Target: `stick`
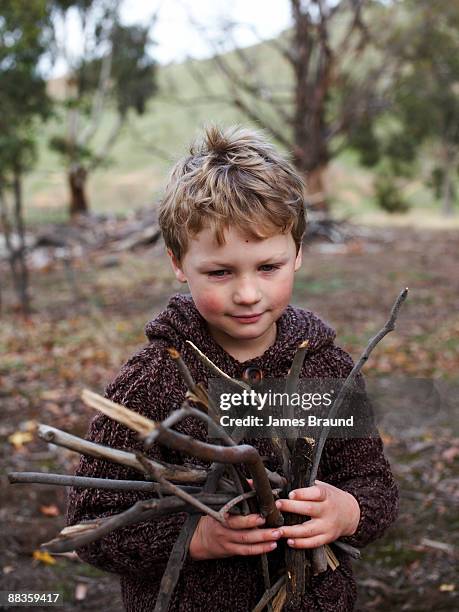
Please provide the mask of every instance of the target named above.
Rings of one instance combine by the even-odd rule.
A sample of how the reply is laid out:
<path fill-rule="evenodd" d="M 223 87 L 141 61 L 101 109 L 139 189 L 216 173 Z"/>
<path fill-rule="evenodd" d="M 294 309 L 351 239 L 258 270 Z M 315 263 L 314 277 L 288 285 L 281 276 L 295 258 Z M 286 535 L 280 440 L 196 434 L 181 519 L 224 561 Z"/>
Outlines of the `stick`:
<path fill-rule="evenodd" d="M 177 364 L 179 370 L 182 375 L 189 390 L 188 394 L 188 398 L 197 403 L 202 404 L 215 422 L 218 422 L 218 416 L 216 408 L 213 402 L 209 396 L 206 388 L 201 384 L 197 384 L 194 380 L 187 366 L 183 360 L 179 352 L 174 348 L 172 347 L 167 349 L 170 356 Z"/>
<path fill-rule="evenodd" d="M 174 545 L 161 581 L 158 597 L 155 606 L 154 612 L 163 612 L 169 609 L 169 605 L 182 568 L 186 558 L 191 540 L 201 516 L 194 516 L 188 516 L 182 528 L 181 532 Z M 212 492 L 216 490 L 219 481 L 225 469 L 225 465 L 214 463 L 210 468 L 208 478 L 204 486 L 205 491 Z"/>
<path fill-rule="evenodd" d="M 386 334 L 395 329 L 395 322 L 400 308 L 407 296 L 409 288 L 405 288 L 399 295 L 392 308 L 389 319 L 384 326 L 369 342 L 367 347 L 356 364 L 354 366 L 344 383 L 330 410 L 328 418 L 333 419 L 336 415 L 352 382 L 360 371 L 364 364 L 368 359 L 370 354 L 374 348 Z M 316 479 L 319 465 L 323 449 L 331 427 L 327 426 L 322 429 L 317 446 L 317 450 L 314 459 L 309 482 L 309 486 L 313 486 Z"/>
<path fill-rule="evenodd" d="M 181 499 L 190 505 L 194 506 L 204 514 L 207 514 L 224 525 L 225 521 L 220 514 L 201 502 L 190 494 L 182 490 L 175 485 L 169 482 L 162 476 L 160 472 L 150 465 L 149 460 L 139 452 L 136 452 L 136 457 L 142 465 L 153 477 L 157 479 L 166 491 L 175 496 Z"/>
<path fill-rule="evenodd" d="M 389 318 L 384 326 L 369 342 L 357 363 L 355 364 L 340 390 L 330 410 L 328 418 L 333 419 L 336 415 L 342 404 L 346 395 L 354 380 L 368 359 L 372 351 L 375 347 L 387 334 L 395 329 L 395 324 L 399 310 L 408 295 L 408 288 L 405 288 L 398 296 L 391 310 Z M 326 426 L 321 430 L 313 463 L 309 480 L 309 486 L 313 486 L 317 477 L 318 469 L 324 446 L 331 428 L 330 426 Z M 312 560 L 315 561 L 314 570 L 318 572 L 323 565 L 324 552 L 315 552 Z M 319 546 L 319 550 L 324 548 Z"/>
<path fill-rule="evenodd" d="M 289 371 L 286 379 L 285 388 L 285 392 L 289 394 L 289 396 L 297 390 L 298 384 L 306 353 L 310 341 L 306 338 L 298 347 L 296 351 Z M 288 461 L 290 458 L 290 453 L 293 451 L 295 443 L 295 439 L 287 439 L 284 443 L 283 455 L 284 457 L 284 468 L 287 467 L 286 475 L 288 475 Z M 292 408 L 289 404 L 289 414 L 286 416 L 293 417 L 291 409 Z M 286 459 L 287 457 L 287 462 L 285 466 Z"/>
<path fill-rule="evenodd" d="M 7 474 L 10 484 L 23 484 L 27 483 L 44 484 L 49 484 L 61 486 L 71 486 L 77 488 L 88 488 L 120 490 L 127 490 L 153 492 L 158 491 L 164 492 L 160 484 L 155 482 L 128 480 L 121 480 L 86 477 L 82 477 L 67 475 L 43 473 L 31 472 L 12 472 Z M 191 486 L 182 486 L 181 489 L 189 493 L 198 494 L 203 491 L 201 487 Z"/>
<path fill-rule="evenodd" d="M 271 588 L 264 593 L 262 597 L 257 604 L 252 610 L 252 612 L 262 612 L 268 602 L 270 602 L 285 583 L 286 579 L 286 576 L 281 576 Z"/>
<path fill-rule="evenodd" d="M 232 507 L 236 505 L 242 501 L 254 497 L 257 491 L 253 490 L 241 494 L 231 500 L 220 509 L 221 516 L 228 512 L 229 512 Z M 277 496 L 280 490 L 278 489 L 272 491 Z"/>
<path fill-rule="evenodd" d="M 288 578 L 286 583 L 287 595 L 287 601 L 292 604 L 292 608 L 300 608 L 302 599 L 306 590 L 310 586 L 311 574 L 310 569 L 312 552 L 302 549 L 295 549 L 286 545 L 285 552 L 285 559 Z M 291 489 L 303 488 L 307 484 L 312 462 L 312 458 L 314 446 L 314 440 L 311 438 L 300 438 L 296 440 L 292 455 L 291 466 L 292 477 L 291 484 Z M 304 516 L 292 513 L 287 513 L 285 521 L 287 525 L 293 525 L 304 522 Z"/>
<path fill-rule="evenodd" d="M 90 407 L 95 409 L 109 417 L 119 422 L 145 436 L 156 429 L 157 425 L 155 422 L 145 417 L 134 411 L 128 409 L 121 405 L 116 403 L 93 392 L 88 389 L 83 389 L 81 396 L 83 402 Z"/>
<path fill-rule="evenodd" d="M 41 548 L 50 552 L 67 552 L 88 544 L 101 538 L 116 529 L 161 516 L 181 512 L 196 513 L 196 508 L 173 496 L 168 496 L 160 500 L 152 499 L 138 501 L 126 511 L 107 517 L 96 519 L 79 524 L 64 528 L 56 538 L 41 545 Z M 229 495 L 223 494 L 199 494 L 194 498 L 206 504 L 220 507 L 222 503 L 227 503 Z"/>
<path fill-rule="evenodd" d="M 251 389 L 250 385 L 238 380 L 234 379 L 228 375 L 212 362 L 205 354 L 200 351 L 200 349 L 189 340 L 185 341 L 190 345 L 195 352 L 197 356 L 213 373 L 222 378 L 226 380 L 231 384 L 240 388 L 250 391 Z"/>
<path fill-rule="evenodd" d="M 138 461 L 133 453 L 115 449 L 94 443 L 69 434 L 58 429 L 43 424 L 39 424 L 38 429 L 38 436 L 42 439 L 46 441 L 79 453 L 103 459 L 129 467 L 145 473 L 145 470 Z M 201 483 L 205 481 L 207 474 L 205 470 L 191 469 L 166 463 L 162 464 L 148 459 L 167 479 L 187 483 Z"/>
<path fill-rule="evenodd" d="M 255 448 L 249 445 L 240 445 L 229 447 L 208 444 L 174 431 L 167 430 L 161 433 L 160 440 L 162 444 L 186 454 L 190 454 L 203 460 L 224 463 L 245 463 L 251 474 L 260 506 L 260 513 L 266 517 L 266 527 L 283 525 L 282 515 L 276 507 L 267 475 L 259 453 Z"/>

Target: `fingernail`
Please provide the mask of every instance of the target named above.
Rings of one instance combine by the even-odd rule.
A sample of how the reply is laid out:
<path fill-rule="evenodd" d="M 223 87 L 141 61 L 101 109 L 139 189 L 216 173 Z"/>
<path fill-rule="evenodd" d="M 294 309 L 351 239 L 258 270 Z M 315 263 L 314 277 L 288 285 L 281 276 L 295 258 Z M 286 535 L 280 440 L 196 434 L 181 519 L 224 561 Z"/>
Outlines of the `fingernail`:
<path fill-rule="evenodd" d="M 264 518 L 260 516 L 260 517 L 257 518 L 256 523 L 259 524 L 263 524 L 265 522 L 265 518 Z"/>
<path fill-rule="evenodd" d="M 273 531 L 271 535 L 273 536 L 271 537 L 277 538 L 281 536 L 282 535 L 281 531 L 277 530 Z"/>
<path fill-rule="evenodd" d="M 277 547 L 277 543 L 275 542 L 274 542 L 270 544 L 270 549 L 272 550 L 276 548 Z"/>
<path fill-rule="evenodd" d="M 292 490 L 289 494 L 289 498 L 292 499 L 296 498 L 295 497 L 295 492 L 293 491 Z"/>
<path fill-rule="evenodd" d="M 278 508 L 278 509 L 282 507 L 282 502 L 281 500 L 277 500 L 275 503 L 277 508 Z"/>
<path fill-rule="evenodd" d="M 294 544 L 294 540 L 292 539 L 288 539 L 287 542 L 289 546 L 293 546 Z"/>

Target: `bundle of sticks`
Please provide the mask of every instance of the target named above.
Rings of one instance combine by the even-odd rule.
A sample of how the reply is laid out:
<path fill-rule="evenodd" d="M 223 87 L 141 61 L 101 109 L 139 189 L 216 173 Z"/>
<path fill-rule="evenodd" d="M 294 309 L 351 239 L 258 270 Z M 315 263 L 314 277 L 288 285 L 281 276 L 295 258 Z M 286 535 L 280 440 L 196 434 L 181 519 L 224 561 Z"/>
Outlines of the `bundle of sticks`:
<path fill-rule="evenodd" d="M 230 434 L 220 425 L 217 408 L 204 385 L 195 382 L 187 366 L 175 348 L 170 348 L 169 353 L 179 369 L 188 389 L 182 406 L 174 410 L 161 422 L 156 422 L 89 390 L 83 390 L 82 399 L 87 405 L 136 432 L 146 451 L 157 443 L 210 463 L 209 469 L 199 469 L 152 460 L 145 452 L 114 449 L 88 441 L 47 425 L 39 425 L 38 436 L 46 441 L 82 454 L 121 464 L 142 473 L 144 480 L 118 480 L 26 472 L 8 474 L 10 483 L 36 483 L 89 488 L 151 492 L 151 498 L 139 501 L 124 512 L 66 527 L 52 540 L 41 545 L 44 550 L 56 553 L 71 551 L 103 537 L 117 528 L 175 513 L 188 513 L 187 518 L 174 545 L 162 581 L 154 612 L 166 612 L 187 554 L 190 541 L 200 517 L 206 514 L 225 524 L 225 513 L 259 513 L 266 518 L 266 528 L 284 525 L 284 518 L 276 507 L 275 499 L 288 496 L 290 490 L 314 485 L 321 457 L 331 427 L 323 427 L 316 443 L 314 439 L 301 437 L 294 439 L 276 438 L 272 439 L 282 458 L 283 476 L 266 468 L 256 448 L 249 444 L 243 444 L 246 428 L 238 427 Z M 325 545 L 311 551 L 285 547 L 285 573 L 272 584 L 266 554 L 260 555 L 265 593 L 252 611 L 281 610 L 285 603 L 299 603 L 308 586 L 312 575 L 323 572 L 329 566 L 334 570 L 340 564 L 330 545 Z M 394 329 L 398 312 L 409 291 L 405 288 L 395 301 L 386 324 L 371 340 L 342 386 L 331 407 L 328 417 L 332 420 L 338 412 L 354 380 L 374 348 L 385 335 Z M 221 444 L 201 441 L 171 429 L 183 419 L 190 416 L 205 422 L 210 436 Z M 308 343 L 307 338 L 297 349 L 285 383 L 285 391 L 292 394 L 297 388 Z M 251 390 L 250 382 L 231 378 L 208 359 L 196 346 L 189 342 L 198 357 L 215 376 L 240 389 Z M 355 558 L 360 558 L 360 551 L 338 540 L 332 543 Z M 286 520 L 290 525 L 304 522 L 305 516 L 288 514 Z M 251 486 L 241 470 L 244 465 L 252 480 Z"/>

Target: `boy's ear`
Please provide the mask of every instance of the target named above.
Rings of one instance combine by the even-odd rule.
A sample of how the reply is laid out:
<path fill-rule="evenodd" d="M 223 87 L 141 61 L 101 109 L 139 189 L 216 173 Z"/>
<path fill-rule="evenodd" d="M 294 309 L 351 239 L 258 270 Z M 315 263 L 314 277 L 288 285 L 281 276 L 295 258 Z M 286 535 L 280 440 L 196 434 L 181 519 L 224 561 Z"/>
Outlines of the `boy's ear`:
<path fill-rule="evenodd" d="M 178 281 L 183 283 L 187 282 L 187 280 L 183 272 L 181 265 L 178 263 L 176 258 L 170 248 L 167 248 L 167 253 L 171 261 L 171 264 L 175 275 Z"/>
<path fill-rule="evenodd" d="M 301 267 L 302 263 L 302 246 L 301 244 L 296 257 L 294 270 L 296 271 Z"/>

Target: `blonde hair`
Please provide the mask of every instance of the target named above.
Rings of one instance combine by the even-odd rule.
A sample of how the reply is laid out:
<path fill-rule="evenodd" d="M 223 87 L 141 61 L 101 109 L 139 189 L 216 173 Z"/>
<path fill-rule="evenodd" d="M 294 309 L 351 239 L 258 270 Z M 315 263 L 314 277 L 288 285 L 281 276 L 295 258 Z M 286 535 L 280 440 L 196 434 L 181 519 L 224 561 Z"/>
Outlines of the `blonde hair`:
<path fill-rule="evenodd" d="M 224 244 L 224 231 L 230 227 L 235 227 L 248 237 L 255 239 L 267 238 L 279 232 L 284 233 L 291 231 L 298 251 L 304 235 L 306 224 L 304 199 L 305 195 L 304 183 L 293 167 L 260 132 L 236 126 L 225 129 L 215 126 L 205 128 L 202 139 L 191 146 L 189 155 L 178 161 L 172 168 L 162 201 L 159 206 L 159 222 L 165 242 L 179 262 L 187 251 L 189 238 L 195 236 L 204 228 L 213 229 L 218 246 Z"/>

